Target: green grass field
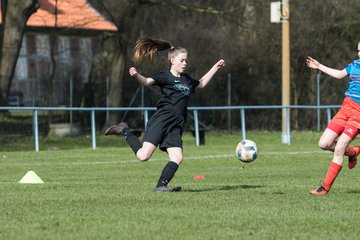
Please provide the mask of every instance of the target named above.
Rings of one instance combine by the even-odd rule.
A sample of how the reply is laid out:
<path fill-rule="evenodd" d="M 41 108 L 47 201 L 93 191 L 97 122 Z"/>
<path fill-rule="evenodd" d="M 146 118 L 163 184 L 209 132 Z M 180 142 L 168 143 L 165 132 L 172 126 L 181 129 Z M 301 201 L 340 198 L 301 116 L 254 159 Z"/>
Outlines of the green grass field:
<path fill-rule="evenodd" d="M 325 175 L 332 154 L 318 150 L 317 143 L 320 133 L 308 132 L 292 132 L 292 145 L 281 145 L 281 135 L 277 132 L 248 132 L 247 137 L 257 142 L 260 152 L 257 160 L 248 164 L 243 163 L 235 158 L 235 147 L 240 138 L 240 134 L 207 133 L 206 145 L 198 147 L 194 146 L 194 138 L 189 135 L 184 135 L 184 161 L 170 185 L 182 185 L 183 191 L 176 193 L 153 193 L 154 188 L 160 173 L 167 160 L 167 154 L 157 150 L 150 161 L 143 163 L 137 161 L 123 139 L 111 136 L 98 138 L 98 149 L 91 150 L 91 139 L 73 139 L 57 140 L 41 139 L 41 152 L 34 152 L 32 139 L 24 139 L 20 142 L 3 146 L 0 154 L 0 239 L 182 239 L 358 239 L 360 232 L 356 224 L 360 221 L 359 210 L 360 185 L 359 166 L 351 171 L 344 166 L 330 193 L 325 196 L 311 196 L 308 191 L 318 185 Z M 19 184 L 18 181 L 30 170 L 35 171 L 45 183 L 41 184 Z M 205 180 L 193 180 L 195 175 L 205 175 Z"/>

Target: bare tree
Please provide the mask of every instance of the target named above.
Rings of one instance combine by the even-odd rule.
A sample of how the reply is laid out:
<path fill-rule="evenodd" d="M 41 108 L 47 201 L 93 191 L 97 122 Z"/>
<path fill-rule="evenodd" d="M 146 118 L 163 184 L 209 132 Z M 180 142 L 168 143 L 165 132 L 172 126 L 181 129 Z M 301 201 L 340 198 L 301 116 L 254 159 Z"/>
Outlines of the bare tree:
<path fill-rule="evenodd" d="M 1 0 L 2 26 L 0 30 L 0 105 L 5 106 L 7 105 L 7 99 L 15 69 L 16 63 L 19 53 L 23 36 L 27 21 L 31 15 L 35 12 L 39 6 L 38 0 Z"/>

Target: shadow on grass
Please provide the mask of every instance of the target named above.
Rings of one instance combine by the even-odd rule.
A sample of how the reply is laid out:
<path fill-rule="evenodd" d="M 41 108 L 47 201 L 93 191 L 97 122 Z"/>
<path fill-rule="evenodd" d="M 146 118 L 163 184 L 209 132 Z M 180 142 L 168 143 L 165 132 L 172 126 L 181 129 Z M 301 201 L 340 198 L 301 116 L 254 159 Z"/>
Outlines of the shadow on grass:
<path fill-rule="evenodd" d="M 184 192 L 201 192 L 218 191 L 228 191 L 240 189 L 250 189 L 261 188 L 265 186 L 259 185 L 233 185 L 231 186 L 223 186 L 211 188 L 199 189 L 185 189 L 181 191 Z"/>
<path fill-rule="evenodd" d="M 358 190 L 352 190 L 348 191 L 348 193 L 353 194 L 360 194 L 360 189 L 356 189 Z"/>

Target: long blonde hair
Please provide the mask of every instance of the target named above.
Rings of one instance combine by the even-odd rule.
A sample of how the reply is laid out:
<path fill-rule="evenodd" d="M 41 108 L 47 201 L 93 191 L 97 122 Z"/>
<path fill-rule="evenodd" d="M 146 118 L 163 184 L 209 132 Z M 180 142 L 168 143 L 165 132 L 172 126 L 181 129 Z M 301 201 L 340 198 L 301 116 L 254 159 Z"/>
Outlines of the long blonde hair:
<path fill-rule="evenodd" d="M 165 50 L 170 49 L 168 53 L 168 59 L 170 63 L 171 58 L 175 57 L 177 54 L 182 53 L 187 53 L 186 49 L 182 47 L 177 47 L 173 46 L 170 42 L 162 40 L 154 39 L 153 39 L 149 37 L 142 37 L 137 40 L 134 50 L 134 52 L 133 59 L 135 63 L 140 63 L 143 59 L 144 57 L 148 57 L 150 61 L 152 60 L 154 55 L 157 51 L 161 51 Z"/>

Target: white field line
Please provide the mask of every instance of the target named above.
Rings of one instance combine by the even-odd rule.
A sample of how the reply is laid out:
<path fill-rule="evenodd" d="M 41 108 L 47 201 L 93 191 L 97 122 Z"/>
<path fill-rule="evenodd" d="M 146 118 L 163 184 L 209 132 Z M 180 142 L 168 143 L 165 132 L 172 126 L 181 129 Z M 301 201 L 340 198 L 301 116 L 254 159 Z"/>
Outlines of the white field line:
<path fill-rule="evenodd" d="M 128 159 L 112 161 L 98 161 L 76 162 L 42 162 L 30 163 L 8 164 L 3 165 L 16 166 L 45 166 L 49 165 L 54 166 L 58 165 L 63 166 L 70 165 L 68 166 L 75 165 L 104 165 L 113 164 L 136 163 L 140 163 L 135 157 L 132 159 Z M 261 152 L 259 156 L 265 155 L 269 155 L 273 156 L 280 155 L 296 155 L 300 154 L 304 155 L 309 154 L 331 154 L 327 151 L 292 151 L 288 152 Z M 220 154 L 216 155 L 211 155 L 189 156 L 184 155 L 184 160 L 199 159 L 213 159 L 220 158 L 235 157 L 235 154 Z M 152 158 L 148 161 L 162 161 L 167 160 L 164 158 Z"/>

